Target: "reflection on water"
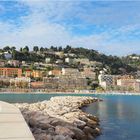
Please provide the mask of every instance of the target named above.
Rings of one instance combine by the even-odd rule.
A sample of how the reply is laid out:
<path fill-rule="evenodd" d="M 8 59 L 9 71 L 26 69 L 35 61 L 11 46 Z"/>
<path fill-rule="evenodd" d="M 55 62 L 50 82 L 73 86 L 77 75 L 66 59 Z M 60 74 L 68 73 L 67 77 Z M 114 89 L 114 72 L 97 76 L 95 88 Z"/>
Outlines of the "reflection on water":
<path fill-rule="evenodd" d="M 101 126 L 103 134 L 96 139 L 99 140 L 140 140 L 140 132 L 139 134 L 140 126 L 140 108 L 139 110 L 140 104 L 140 96 L 103 96 L 105 97 L 101 97 L 105 100 L 103 102 L 95 103 L 92 104 L 86 108 L 84 108 L 85 111 L 89 113 L 97 115 L 100 118 L 101 122 Z"/>
<path fill-rule="evenodd" d="M 104 100 L 103 102 L 95 103 L 92 104 L 86 108 L 85 109 L 86 112 L 92 113 L 98 116 L 100 116 L 99 117 L 101 121 L 102 135 L 97 138 L 97 140 L 140 140 L 140 131 L 139 133 L 140 127 L 140 108 L 139 110 L 140 104 L 140 96 L 117 96 L 113 95 L 109 96 L 101 95 L 103 96 L 97 95 Z M 0 100 L 10 102 L 35 102 L 49 99 L 53 96 L 64 96 L 64 94 L 0 94 Z M 83 95 L 78 94 L 76 95 L 70 94 L 66 94 L 67 97 L 67 95 L 80 96 L 92 96 L 94 95 L 81 94 Z"/>

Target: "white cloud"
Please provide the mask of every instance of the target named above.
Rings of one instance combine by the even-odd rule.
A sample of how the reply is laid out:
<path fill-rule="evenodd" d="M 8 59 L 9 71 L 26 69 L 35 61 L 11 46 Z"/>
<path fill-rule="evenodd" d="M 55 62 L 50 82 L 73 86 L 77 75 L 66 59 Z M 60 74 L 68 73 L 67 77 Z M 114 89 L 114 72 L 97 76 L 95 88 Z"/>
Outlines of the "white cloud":
<path fill-rule="evenodd" d="M 78 36 L 78 35 L 72 33 L 71 28 L 73 27 L 58 21 L 62 21 L 66 18 L 67 19 L 74 18 L 75 14 L 80 15 L 79 13 L 84 11 L 80 8 L 79 7 L 80 3 L 78 2 L 70 2 L 66 3 L 61 1 L 60 4 L 57 0 L 57 2 L 39 1 L 25 1 L 25 0 L 20 3 L 22 6 L 26 6 L 25 5 L 29 7 L 29 14 L 25 16 L 21 16 L 20 19 L 20 25 L 17 26 L 16 24 L 12 23 L 4 22 L 0 22 L 0 38 L 1 38 L 0 42 L 1 46 L 12 45 L 10 46 L 15 45 L 15 46 L 20 47 L 27 45 L 31 46 L 36 45 L 47 47 L 52 46 L 50 45 L 59 46 L 64 46 L 68 44 L 73 46 L 80 47 L 84 47 L 97 50 L 104 52 L 108 54 L 113 54 L 120 55 L 128 53 L 133 52 L 133 50 L 138 51 L 138 46 L 140 42 L 119 42 L 115 37 L 120 35 L 120 34 L 124 36 L 129 32 L 129 33 L 133 31 L 134 30 L 139 29 L 139 26 L 124 26 L 120 28 L 116 29 L 109 28 L 111 29 L 101 33 L 97 33 L 89 35 Z M 74 12 L 76 7 L 77 14 Z M 132 49 L 134 45 L 136 46 L 132 51 Z M 75 27 L 77 26 L 76 24 Z"/>

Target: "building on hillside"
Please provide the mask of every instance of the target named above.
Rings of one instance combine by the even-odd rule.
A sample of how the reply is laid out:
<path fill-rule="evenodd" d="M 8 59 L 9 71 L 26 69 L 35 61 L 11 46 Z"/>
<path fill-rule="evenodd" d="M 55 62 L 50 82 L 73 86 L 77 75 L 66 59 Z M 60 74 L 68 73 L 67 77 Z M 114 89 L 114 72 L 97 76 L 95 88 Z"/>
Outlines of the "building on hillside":
<path fill-rule="evenodd" d="M 78 69 L 70 68 L 62 68 L 62 75 L 65 76 L 77 77 L 81 77 L 82 76 Z"/>
<path fill-rule="evenodd" d="M 9 60 L 8 63 L 9 64 L 15 67 L 19 67 L 20 65 L 20 61 L 16 60 Z"/>
<path fill-rule="evenodd" d="M 105 89 L 109 86 L 113 84 L 113 79 L 112 75 L 104 75 L 100 74 L 98 77 L 99 83 L 100 86 Z"/>
<path fill-rule="evenodd" d="M 133 60 L 139 60 L 140 58 L 140 56 L 134 56 L 130 55 L 129 58 Z"/>
<path fill-rule="evenodd" d="M 10 85 L 12 86 L 24 88 L 30 87 L 30 85 L 31 79 L 28 77 L 17 77 L 13 79 L 10 79 Z"/>
<path fill-rule="evenodd" d="M 120 86 L 120 87 L 125 89 L 126 90 L 130 90 L 130 89 L 134 91 L 139 92 L 140 90 L 140 80 L 131 78 L 123 79 L 125 78 L 121 78 L 117 80 L 117 85 Z"/>
<path fill-rule="evenodd" d="M 63 58 L 64 57 L 64 53 L 61 51 L 57 52 L 55 52 L 55 55 L 60 56 L 58 57 Z"/>
<path fill-rule="evenodd" d="M 38 78 L 42 78 L 43 76 L 43 71 L 39 70 L 33 70 L 27 69 L 25 72 L 25 77 L 29 77 Z"/>
<path fill-rule="evenodd" d="M 72 58 L 67 57 L 66 59 L 65 57 L 65 63 L 72 64 L 74 62 Z"/>
<path fill-rule="evenodd" d="M 87 68 L 83 68 L 85 69 L 81 72 L 82 76 L 87 77 L 85 78 L 89 78 L 95 80 L 96 78 L 96 74 L 93 70 L 93 68 L 89 68 L 91 67 Z"/>
<path fill-rule="evenodd" d="M 45 61 L 46 63 L 50 63 L 51 59 L 52 58 L 46 58 Z"/>
<path fill-rule="evenodd" d="M 57 69 L 56 69 L 49 71 L 48 74 L 49 75 L 59 76 L 62 75 L 62 71 Z"/>
<path fill-rule="evenodd" d="M 69 57 L 74 57 L 72 58 L 77 57 L 77 55 L 73 53 L 64 53 L 64 56 Z"/>
<path fill-rule="evenodd" d="M 0 67 L 4 67 L 6 63 L 5 61 L 1 60 L 0 61 Z"/>
<path fill-rule="evenodd" d="M 117 85 L 123 87 L 132 87 L 133 88 L 136 81 L 135 79 L 118 79 L 117 81 Z"/>
<path fill-rule="evenodd" d="M 31 88 L 44 88 L 45 86 L 44 87 L 44 82 L 36 81 L 38 82 L 31 82 Z"/>
<path fill-rule="evenodd" d="M 59 85 L 59 77 L 43 77 L 43 81 L 45 88 L 50 89 L 58 89 Z"/>
<path fill-rule="evenodd" d="M 135 84 L 135 88 L 133 89 L 137 92 L 140 92 L 140 80 L 136 80 Z"/>
<path fill-rule="evenodd" d="M 99 84 L 102 88 L 106 89 L 111 86 L 116 86 L 117 84 L 117 79 L 121 76 L 119 75 L 111 75 L 103 74 L 99 74 L 98 79 L 99 80 Z"/>
<path fill-rule="evenodd" d="M 69 76 L 71 77 L 67 76 L 69 77 L 64 76 L 62 77 L 60 77 L 59 82 L 60 86 L 59 84 L 59 88 L 63 89 L 63 90 L 67 89 L 71 90 L 70 89 L 74 90 L 78 89 L 79 90 L 83 90 L 87 89 L 87 79 L 82 77 L 73 77 Z"/>
<path fill-rule="evenodd" d="M 28 69 L 26 70 L 25 71 L 25 77 L 32 77 L 32 70 Z"/>
<path fill-rule="evenodd" d="M 0 76 L 5 77 L 21 77 L 22 75 L 22 69 L 18 68 L 0 68 Z"/>
<path fill-rule="evenodd" d="M 12 78 L 8 77 L 0 77 L 0 88 L 7 87 L 9 87 L 10 83 L 10 79 Z"/>
<path fill-rule="evenodd" d="M 90 63 L 89 59 L 85 58 L 77 58 L 79 59 L 75 59 L 74 61 L 81 64 L 87 65 L 91 64 Z"/>
<path fill-rule="evenodd" d="M 33 70 L 32 73 L 32 77 L 37 78 L 42 78 L 43 76 L 43 71 L 39 70 Z"/>
<path fill-rule="evenodd" d="M 59 59 L 57 59 L 55 63 L 58 64 L 63 64 L 63 60 Z"/>
<path fill-rule="evenodd" d="M 49 89 L 53 89 L 66 90 L 72 90 L 81 89 L 79 90 L 87 89 L 87 82 L 86 78 L 81 78 L 83 77 L 79 78 L 81 77 L 78 78 L 62 76 L 60 77 L 51 77 L 47 78 L 49 77 L 44 77 L 43 80 L 45 87 Z"/>

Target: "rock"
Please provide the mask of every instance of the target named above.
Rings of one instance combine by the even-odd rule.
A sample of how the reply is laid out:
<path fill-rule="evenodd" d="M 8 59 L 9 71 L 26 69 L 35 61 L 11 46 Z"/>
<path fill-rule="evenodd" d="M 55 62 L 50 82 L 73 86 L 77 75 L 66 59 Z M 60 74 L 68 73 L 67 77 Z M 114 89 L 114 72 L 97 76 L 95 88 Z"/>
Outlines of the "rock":
<path fill-rule="evenodd" d="M 85 124 L 88 126 L 92 128 L 96 128 L 98 126 L 98 122 L 91 120 L 87 120 L 89 121 Z"/>
<path fill-rule="evenodd" d="M 99 122 L 99 118 L 98 118 L 95 116 L 88 114 L 87 117 L 92 120 L 98 122 Z"/>
<path fill-rule="evenodd" d="M 72 131 L 68 128 L 60 126 L 56 126 L 55 130 L 56 134 L 63 135 L 64 136 L 68 136 L 72 138 L 74 136 L 74 132 Z"/>
<path fill-rule="evenodd" d="M 79 109 L 86 105 L 93 102 L 100 101 L 96 98 L 97 99 L 90 97 L 69 96 L 65 96 L 59 97 L 61 96 L 58 97 L 53 97 L 48 101 L 43 101 L 41 102 L 28 104 L 28 103 L 15 104 L 21 111 L 33 134 L 36 140 L 88 140 L 92 139 L 92 140 L 98 135 L 102 133 L 98 127 L 99 123 L 99 119 L 95 116 L 86 113 Z"/>
<path fill-rule="evenodd" d="M 94 132 L 92 134 L 95 136 L 97 136 L 101 134 L 101 130 L 100 129 L 96 127 L 94 130 Z"/>
<path fill-rule="evenodd" d="M 54 136 L 53 140 L 66 140 L 64 136 L 62 135 L 58 135 Z"/>
<path fill-rule="evenodd" d="M 74 126 L 75 124 L 78 128 L 83 129 L 86 124 L 86 122 L 76 119 L 74 122 Z"/>
<path fill-rule="evenodd" d="M 47 135 L 47 140 L 53 140 L 53 139 L 51 135 Z"/>
<path fill-rule="evenodd" d="M 50 123 L 51 125 L 55 126 L 62 125 L 60 126 L 70 125 L 70 124 L 59 119 L 53 119 Z"/>
<path fill-rule="evenodd" d="M 90 132 L 90 134 L 94 133 L 94 129 L 87 126 L 85 126 L 83 130 L 83 131 L 85 134 L 89 134 Z"/>
<path fill-rule="evenodd" d="M 78 140 L 87 140 L 87 138 L 84 132 L 80 129 L 76 127 L 67 126 L 70 130 L 74 132 L 74 138 L 76 138 Z"/>

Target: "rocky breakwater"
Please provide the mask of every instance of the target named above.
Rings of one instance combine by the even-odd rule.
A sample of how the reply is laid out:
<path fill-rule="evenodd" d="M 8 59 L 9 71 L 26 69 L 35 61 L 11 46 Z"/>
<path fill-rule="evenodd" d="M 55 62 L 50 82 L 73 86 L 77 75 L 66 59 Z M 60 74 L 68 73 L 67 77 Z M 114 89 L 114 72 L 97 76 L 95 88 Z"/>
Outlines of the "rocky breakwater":
<path fill-rule="evenodd" d="M 31 130 L 36 140 L 94 140 L 99 134 L 100 136 L 99 120 L 97 117 L 87 113 L 83 112 L 80 108 L 86 105 L 94 102 L 99 101 L 99 99 L 90 97 L 83 97 L 67 96 L 59 97 L 53 97 L 48 101 L 46 100 L 41 102 L 33 103 L 30 104 L 26 103 L 15 104 L 21 111 Z"/>

